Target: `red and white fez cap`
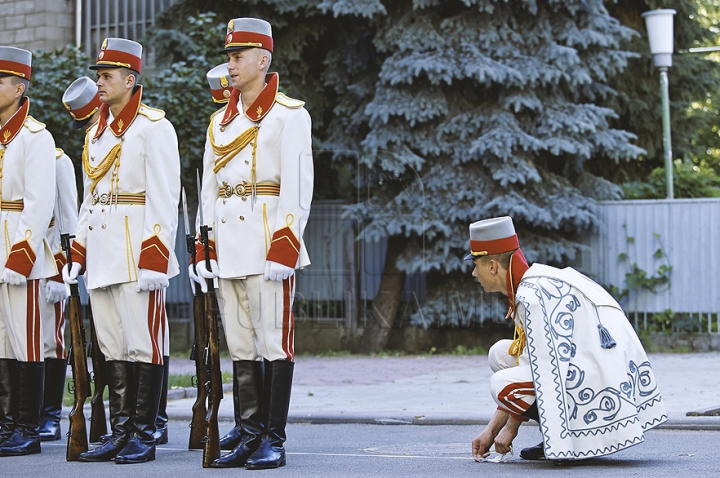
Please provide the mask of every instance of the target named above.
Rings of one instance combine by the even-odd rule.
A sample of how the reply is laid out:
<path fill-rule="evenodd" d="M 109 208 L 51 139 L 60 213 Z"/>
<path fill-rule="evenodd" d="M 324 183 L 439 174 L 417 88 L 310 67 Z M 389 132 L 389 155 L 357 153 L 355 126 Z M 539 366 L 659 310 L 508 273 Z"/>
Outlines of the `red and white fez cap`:
<path fill-rule="evenodd" d="M 519 243 L 511 217 L 505 215 L 504 217 L 492 218 L 483 220 L 473 223 L 469 226 L 470 236 L 470 253 L 463 259 L 468 260 L 487 255 L 499 254 L 507 252 L 513 251 L 519 248 Z"/>
<path fill-rule="evenodd" d="M 227 63 L 225 63 L 214 67 L 208 71 L 206 75 L 214 103 L 227 103 L 230 97 L 232 88 L 231 79 L 227 67 Z"/>
<path fill-rule="evenodd" d="M 29 80 L 31 76 L 32 53 L 26 50 L 9 46 L 0 46 L 0 76 L 15 76 Z"/>
<path fill-rule="evenodd" d="M 140 73 L 142 64 L 142 45 L 134 41 L 122 38 L 106 38 L 103 42 L 97 57 L 97 61 L 96 65 L 91 65 L 90 68 L 96 70 L 102 68 L 119 68 L 121 67 L 128 68 Z"/>
<path fill-rule="evenodd" d="M 98 89 L 96 83 L 90 77 L 85 76 L 77 79 L 67 88 L 63 95 L 62 100 L 63 104 L 69 112 L 73 119 L 73 125 L 76 129 L 82 127 L 93 114 L 100 108 L 101 104 L 98 94 Z"/>
<path fill-rule="evenodd" d="M 255 18 L 238 18 L 229 21 L 225 41 L 225 48 L 219 53 L 223 54 L 234 50 L 250 48 L 262 48 L 273 53 L 273 42 L 271 24 L 264 20 Z"/>

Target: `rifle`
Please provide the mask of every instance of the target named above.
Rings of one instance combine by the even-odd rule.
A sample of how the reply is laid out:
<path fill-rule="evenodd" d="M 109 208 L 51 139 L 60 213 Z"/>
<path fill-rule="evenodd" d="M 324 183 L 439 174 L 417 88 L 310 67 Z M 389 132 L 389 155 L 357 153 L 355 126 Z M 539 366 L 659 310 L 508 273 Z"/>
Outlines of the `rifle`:
<path fill-rule="evenodd" d="M 72 409 L 69 415 L 69 428 L 66 457 L 66 461 L 77 461 L 79 454 L 88 451 L 88 441 L 85 417 L 83 411 L 84 404 L 90 394 L 90 378 L 87 367 L 87 361 L 85 353 L 85 333 L 81 311 L 81 306 L 78 285 L 73 283 L 70 287 L 70 295 L 67 300 L 67 316 L 70 329 L 71 343 L 69 354 L 73 378 L 68 387 L 69 391 L 74 394 L 74 401 Z M 61 233 L 61 246 L 67 257 L 68 268 L 73 267 L 70 241 L 71 236 L 67 233 Z"/>
<path fill-rule="evenodd" d="M 205 420 L 207 413 L 207 395 L 205 385 L 208 380 L 208 370 L 203 359 L 203 354 L 199 351 L 207 342 L 207 328 L 205 322 L 204 296 L 198 284 L 194 284 L 193 290 L 194 341 L 189 359 L 195 362 L 195 374 L 192 385 L 197 389 L 196 399 L 192 407 L 192 418 L 188 449 L 203 449 L 203 440 L 206 435 Z M 196 260 L 195 237 L 190 231 L 185 190 L 182 188 L 182 201 L 186 238 L 187 250 L 191 257 L 194 270 L 196 274 Z"/>
<path fill-rule="evenodd" d="M 208 372 L 208 379 L 205 383 L 206 393 L 208 397 L 208 408 L 205 421 L 206 434 L 203 440 L 203 458 L 202 467 L 207 468 L 216 459 L 220 457 L 220 442 L 218 423 L 218 416 L 220 401 L 223 397 L 222 382 L 222 376 L 219 357 L 219 342 L 218 321 L 220 317 L 217 303 L 216 282 L 214 279 L 212 286 L 208 285 L 208 291 L 204 296 L 204 309 L 207 331 L 207 339 L 203 355 L 203 360 Z M 209 232 L 211 228 L 204 224 L 202 208 L 202 200 L 199 170 L 197 175 L 200 223 L 200 238 L 205 254 L 205 263 L 207 270 L 211 270 L 210 261 Z"/>
<path fill-rule="evenodd" d="M 93 375 L 92 379 L 94 386 L 91 401 L 91 412 L 89 441 L 92 443 L 101 442 L 101 436 L 107 434 L 107 427 L 104 402 L 103 397 L 104 391 L 107 385 L 107 374 L 105 357 L 100 349 L 97 338 L 94 323 L 94 319 L 90 305 L 88 303 L 88 310 L 90 325 L 90 343 L 88 346 L 88 355 L 90 355 L 93 367 Z"/>

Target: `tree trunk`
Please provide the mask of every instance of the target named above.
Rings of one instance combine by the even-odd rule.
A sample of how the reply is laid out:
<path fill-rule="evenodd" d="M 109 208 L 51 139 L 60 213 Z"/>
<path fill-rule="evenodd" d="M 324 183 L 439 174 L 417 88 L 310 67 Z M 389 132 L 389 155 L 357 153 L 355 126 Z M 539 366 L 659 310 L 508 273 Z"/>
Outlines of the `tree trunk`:
<path fill-rule="evenodd" d="M 405 272 L 398 269 L 396 263 L 405 246 L 406 240 L 403 236 L 391 236 L 388 241 L 388 247 L 378 293 L 372 304 L 372 309 L 366 323 L 363 335 L 359 338 L 358 352 L 367 354 L 378 353 L 386 347 L 390 331 L 395 321 L 401 300 L 406 276 Z"/>

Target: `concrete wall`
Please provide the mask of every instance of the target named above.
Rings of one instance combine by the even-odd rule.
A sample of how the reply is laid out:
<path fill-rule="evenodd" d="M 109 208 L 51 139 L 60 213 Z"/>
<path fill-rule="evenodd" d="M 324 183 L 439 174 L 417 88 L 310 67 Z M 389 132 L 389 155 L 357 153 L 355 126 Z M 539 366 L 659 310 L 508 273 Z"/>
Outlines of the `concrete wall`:
<path fill-rule="evenodd" d="M 15 46 L 35 52 L 39 50 L 53 50 L 74 43 L 75 37 L 75 0 L 0 0 L 0 45 Z"/>

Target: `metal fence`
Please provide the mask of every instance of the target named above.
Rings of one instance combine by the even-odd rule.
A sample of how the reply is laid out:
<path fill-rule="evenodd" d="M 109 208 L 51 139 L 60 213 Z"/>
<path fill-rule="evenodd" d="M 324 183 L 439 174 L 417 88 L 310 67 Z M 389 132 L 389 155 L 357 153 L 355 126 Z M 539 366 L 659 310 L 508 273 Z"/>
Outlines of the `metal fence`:
<path fill-rule="evenodd" d="M 653 281 L 640 279 L 641 287 L 631 289 L 621 303 L 639 328 L 648 328 L 648 318 L 684 314 L 684 321 L 692 322 L 696 330 L 713 333 L 718 332 L 718 313 L 720 309 L 719 279 L 720 263 L 720 199 L 704 198 L 697 199 L 610 201 L 600 203 L 598 212 L 600 220 L 597 229 L 586 235 L 584 243 L 588 246 L 582 257 L 581 269 L 602 284 L 614 286 L 621 290 L 628 289 L 627 279 L 642 277 L 644 271 L 646 279 L 667 277 L 667 281 L 650 290 Z"/>
<path fill-rule="evenodd" d="M 146 31 L 154 22 L 159 13 L 174 4 L 178 0 L 82 0 L 82 10 L 81 14 L 82 30 L 81 40 L 83 45 L 84 52 L 93 59 L 100 49 L 103 39 L 109 37 L 120 37 L 137 41 L 142 38 Z M 149 52 L 144 52 L 144 62 L 152 63 L 152 58 Z"/>

